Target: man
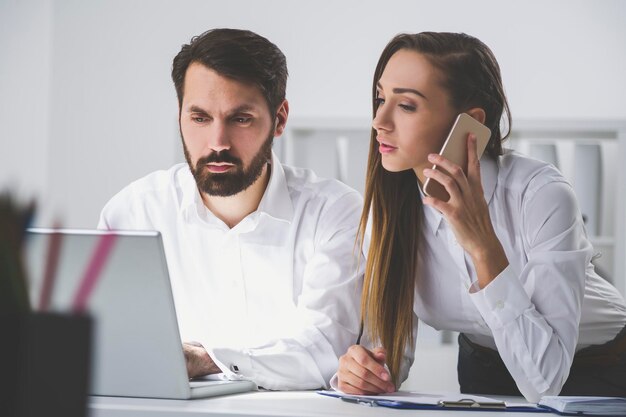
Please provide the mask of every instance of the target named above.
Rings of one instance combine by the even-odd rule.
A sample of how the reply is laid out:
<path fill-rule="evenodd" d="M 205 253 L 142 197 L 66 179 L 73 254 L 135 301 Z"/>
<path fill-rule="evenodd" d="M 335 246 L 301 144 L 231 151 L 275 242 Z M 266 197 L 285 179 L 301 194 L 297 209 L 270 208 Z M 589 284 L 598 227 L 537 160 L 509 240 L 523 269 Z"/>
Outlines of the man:
<path fill-rule="evenodd" d="M 109 229 L 154 229 L 162 233 L 170 273 L 178 320 L 190 377 L 222 372 L 229 379 L 247 378 L 268 389 L 311 389 L 326 386 L 337 367 L 337 357 L 357 339 L 362 275 L 357 265 L 359 257 L 354 251 L 356 234 L 362 202 L 358 193 L 337 181 L 317 178 L 311 171 L 282 166 L 271 150 L 274 137 L 281 135 L 287 122 L 289 107 L 285 95 L 287 72 L 285 57 L 277 47 L 266 39 L 249 31 L 217 28 L 194 38 L 174 58 L 172 74 L 179 102 L 179 123 L 187 164 L 178 164 L 166 171 L 157 171 L 131 184 L 111 199 L 102 211 L 99 227 Z"/>

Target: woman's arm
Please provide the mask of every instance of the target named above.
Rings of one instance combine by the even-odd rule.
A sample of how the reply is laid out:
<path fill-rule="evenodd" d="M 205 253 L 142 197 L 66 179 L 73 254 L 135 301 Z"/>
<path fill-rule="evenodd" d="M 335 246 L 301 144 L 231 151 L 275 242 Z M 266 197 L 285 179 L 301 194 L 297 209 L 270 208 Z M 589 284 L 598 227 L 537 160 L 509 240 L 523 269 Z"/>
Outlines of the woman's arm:
<path fill-rule="evenodd" d="M 498 351 L 521 392 L 530 401 L 536 401 L 543 395 L 555 395 L 559 393 L 568 376 L 578 338 L 578 325 L 580 318 L 586 272 L 593 250 L 586 237 L 582 220 L 573 190 L 564 180 L 552 178 L 530 180 L 524 192 L 520 209 L 521 226 L 519 232 L 527 260 L 521 271 L 510 265 L 490 222 L 488 208 L 483 196 L 478 162 L 470 140 L 470 154 L 467 178 L 458 167 L 446 166 L 446 161 L 436 161 L 452 175 L 426 173 L 444 184 L 452 198 L 446 203 L 426 197 L 424 203 L 429 204 L 441 211 L 451 225 L 458 241 L 473 260 L 478 279 L 477 286 L 472 288 L 471 298 L 492 332 Z"/>
<path fill-rule="evenodd" d="M 424 204 L 432 206 L 443 214 L 452 227 L 457 241 L 471 257 L 475 267 L 479 286 L 483 288 L 496 278 L 509 264 L 504 250 L 494 230 L 490 217 L 487 203 L 484 197 L 481 179 L 480 164 L 477 154 L 477 141 L 474 135 L 470 134 L 468 138 L 468 160 L 467 177 L 461 167 L 436 154 L 429 155 L 429 161 L 448 171 L 449 176 L 439 170 L 425 169 L 424 175 L 443 184 L 451 198 L 446 202 L 433 197 L 427 197 L 423 199 Z"/>
<path fill-rule="evenodd" d="M 573 190 L 566 182 L 550 182 L 527 192 L 521 206 L 523 222 L 520 232 L 526 247 L 527 262 L 519 271 L 509 266 L 486 287 L 470 296 L 490 328 L 500 355 L 524 396 L 531 401 L 537 401 L 542 395 L 558 395 L 568 376 L 578 339 L 578 329 L 585 284 L 586 270 L 592 257 L 592 248 L 586 237 L 582 220 Z"/>

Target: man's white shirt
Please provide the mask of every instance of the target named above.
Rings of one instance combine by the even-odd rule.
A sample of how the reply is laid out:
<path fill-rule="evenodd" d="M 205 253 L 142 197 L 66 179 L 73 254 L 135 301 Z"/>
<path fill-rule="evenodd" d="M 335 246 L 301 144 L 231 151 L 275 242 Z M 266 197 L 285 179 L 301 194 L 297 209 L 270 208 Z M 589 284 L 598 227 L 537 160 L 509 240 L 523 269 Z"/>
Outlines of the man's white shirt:
<path fill-rule="evenodd" d="M 355 250 L 355 241 L 362 204 L 360 194 L 337 181 L 317 178 L 312 171 L 283 166 L 273 154 L 269 183 L 257 210 L 231 229 L 205 207 L 187 164 L 178 164 L 166 171 L 157 171 L 129 185 L 111 199 L 101 213 L 99 228 L 122 230 L 158 230 L 162 234 L 182 341 L 200 342 L 227 378 L 247 378 L 268 389 L 309 389 L 325 387 L 338 366 L 337 360 L 357 338 L 360 324 L 360 299 L 363 267 L 357 268 L 362 259 Z"/>

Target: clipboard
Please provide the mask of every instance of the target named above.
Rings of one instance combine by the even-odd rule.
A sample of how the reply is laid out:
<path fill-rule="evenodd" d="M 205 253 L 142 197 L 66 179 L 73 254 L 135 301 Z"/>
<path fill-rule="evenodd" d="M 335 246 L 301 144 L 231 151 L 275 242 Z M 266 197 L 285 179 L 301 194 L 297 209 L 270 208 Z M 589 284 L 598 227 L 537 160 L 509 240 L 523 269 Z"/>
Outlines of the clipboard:
<path fill-rule="evenodd" d="M 545 408 L 541 408 L 533 404 L 515 404 L 497 400 L 492 398 L 461 394 L 443 394 L 415 393 L 400 391 L 390 395 L 368 396 L 352 395 L 346 394 L 336 391 L 325 391 L 317 391 L 318 394 L 341 399 L 343 401 L 360 405 L 373 407 L 378 406 L 399 409 L 449 410 L 466 411 L 480 411 L 485 412 L 494 411 L 547 413 L 552 412 Z"/>

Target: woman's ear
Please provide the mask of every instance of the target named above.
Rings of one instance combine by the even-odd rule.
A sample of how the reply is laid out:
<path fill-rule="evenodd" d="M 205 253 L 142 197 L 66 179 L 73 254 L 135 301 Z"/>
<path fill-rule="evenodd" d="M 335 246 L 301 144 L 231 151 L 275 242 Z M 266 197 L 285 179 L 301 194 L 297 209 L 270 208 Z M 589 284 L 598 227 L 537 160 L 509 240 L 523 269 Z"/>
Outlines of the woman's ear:
<path fill-rule="evenodd" d="M 466 113 L 481 123 L 484 124 L 486 119 L 486 115 L 485 111 L 481 108 L 477 107 L 469 109 L 464 113 Z"/>
<path fill-rule="evenodd" d="M 283 133 L 288 117 L 289 109 L 289 105 L 287 100 L 285 99 L 281 104 L 277 111 L 275 124 L 274 135 L 275 137 L 279 136 Z"/>

